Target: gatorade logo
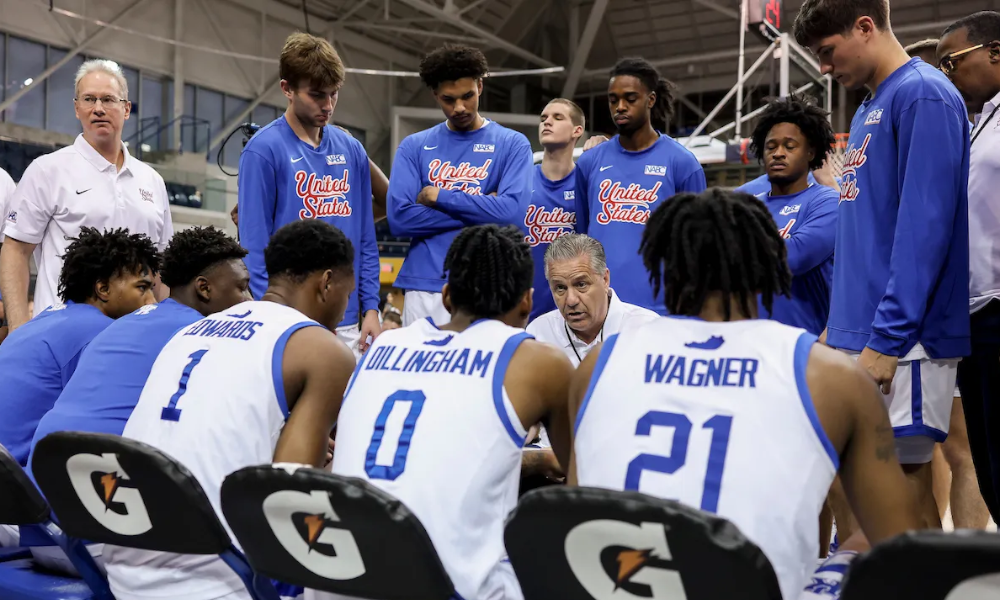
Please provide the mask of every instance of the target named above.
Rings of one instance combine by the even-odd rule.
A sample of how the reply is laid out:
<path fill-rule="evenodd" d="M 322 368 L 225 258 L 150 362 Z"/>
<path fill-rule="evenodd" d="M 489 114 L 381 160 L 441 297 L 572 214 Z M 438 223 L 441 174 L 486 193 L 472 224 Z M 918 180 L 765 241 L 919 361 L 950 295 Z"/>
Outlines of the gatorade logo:
<path fill-rule="evenodd" d="M 317 575 L 328 579 L 342 581 L 354 579 L 365 574 L 366 569 L 356 542 L 350 531 L 340 527 L 340 520 L 333 508 L 327 492 L 317 491 L 307 493 L 283 489 L 270 495 L 263 501 L 263 512 L 275 536 L 284 549 L 305 568 Z"/>
<path fill-rule="evenodd" d="M 657 523 L 643 523 L 639 525 L 613 520 L 594 520 L 577 525 L 567 535 L 564 546 L 568 564 L 582 586 L 596 600 L 687 600 L 679 572 L 667 567 L 672 558 L 667 542 L 664 525 Z"/>
<path fill-rule="evenodd" d="M 88 454 L 78 454 L 69 458 L 66 466 L 73 488 L 81 502 L 94 519 L 107 529 L 117 534 L 127 536 L 135 536 L 143 534 L 152 529 L 151 521 L 138 489 L 128 486 L 129 477 L 119 463 L 117 456 L 111 452 L 102 455 Z"/>

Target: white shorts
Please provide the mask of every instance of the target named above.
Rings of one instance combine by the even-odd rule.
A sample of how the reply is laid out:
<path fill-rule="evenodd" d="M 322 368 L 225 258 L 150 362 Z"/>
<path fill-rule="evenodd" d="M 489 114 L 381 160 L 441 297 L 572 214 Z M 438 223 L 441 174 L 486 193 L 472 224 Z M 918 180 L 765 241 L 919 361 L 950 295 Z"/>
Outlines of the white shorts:
<path fill-rule="evenodd" d="M 424 318 L 431 317 L 435 325 L 441 326 L 450 322 L 450 315 L 445 308 L 442 301 L 442 294 L 422 291 L 406 291 L 404 298 L 404 306 L 402 316 L 403 326 L 405 327 Z"/>
<path fill-rule="evenodd" d="M 361 354 L 358 348 L 360 340 L 360 324 L 349 325 L 337 327 L 335 331 L 337 338 L 345 344 L 354 354 L 356 361 L 360 358 Z"/>
<path fill-rule="evenodd" d="M 56 545 L 50 546 L 34 546 L 29 548 L 35 563 L 55 572 L 65 575 L 79 577 L 78 571 L 60 547 Z M 20 543 L 20 534 L 19 527 L 10 525 L 0 525 L 0 547 L 18 547 Z M 98 569 L 104 572 L 103 552 L 104 544 L 86 544 L 86 548 L 94 559 Z"/>
<path fill-rule="evenodd" d="M 936 359 L 924 358 L 919 360 L 899 361 L 890 392 L 884 398 L 897 442 L 897 454 L 902 464 L 924 464 L 931 461 L 934 444 L 944 442 L 949 429 L 959 359 Z"/>

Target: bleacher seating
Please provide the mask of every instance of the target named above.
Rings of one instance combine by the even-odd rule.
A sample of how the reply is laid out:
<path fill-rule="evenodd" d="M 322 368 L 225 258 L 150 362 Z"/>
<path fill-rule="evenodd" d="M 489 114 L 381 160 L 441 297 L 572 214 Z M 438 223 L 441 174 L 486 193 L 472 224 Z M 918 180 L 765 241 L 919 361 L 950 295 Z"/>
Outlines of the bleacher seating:
<path fill-rule="evenodd" d="M 410 243 L 409 238 L 396 236 L 392 235 L 387 220 L 382 220 L 375 225 L 378 248 L 380 256 L 393 257 L 405 257 Z"/>
<path fill-rule="evenodd" d="M 171 205 L 184 206 L 194 208 L 202 208 L 202 199 L 198 194 L 195 186 L 167 182 L 166 185 L 168 200 Z"/>

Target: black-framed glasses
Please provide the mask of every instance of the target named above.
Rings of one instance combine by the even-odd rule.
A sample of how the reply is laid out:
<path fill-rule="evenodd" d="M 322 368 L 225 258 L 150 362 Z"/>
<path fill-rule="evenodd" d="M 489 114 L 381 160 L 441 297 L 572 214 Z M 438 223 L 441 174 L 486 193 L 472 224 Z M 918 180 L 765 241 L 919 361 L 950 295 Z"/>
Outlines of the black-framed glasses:
<path fill-rule="evenodd" d="M 974 46 L 948 54 L 940 60 L 939 67 L 946 75 L 950 75 L 956 67 L 959 58 L 976 50 L 988 46 L 984 43 L 981 43 Z"/>
<path fill-rule="evenodd" d="M 85 95 L 75 99 L 80 102 L 85 106 L 89 108 L 94 108 L 99 101 L 105 109 L 115 108 L 119 106 L 119 104 L 127 102 L 127 99 L 122 99 L 112 95 L 107 95 L 99 97 L 91 95 Z"/>

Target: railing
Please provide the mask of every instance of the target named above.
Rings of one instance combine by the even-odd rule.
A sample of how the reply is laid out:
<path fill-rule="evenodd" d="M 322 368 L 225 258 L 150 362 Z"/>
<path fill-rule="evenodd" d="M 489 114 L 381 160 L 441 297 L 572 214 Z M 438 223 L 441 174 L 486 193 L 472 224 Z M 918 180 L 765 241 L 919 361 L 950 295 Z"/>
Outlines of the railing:
<path fill-rule="evenodd" d="M 153 116 L 139 119 L 137 130 L 133 135 L 124 140 L 133 155 L 142 161 L 147 143 L 150 139 L 159 140 L 161 131 L 160 124 L 161 120 L 159 116 Z M 158 142 L 156 146 L 152 146 L 151 150 L 159 149 L 160 143 Z"/>
<path fill-rule="evenodd" d="M 210 121 L 189 115 L 182 115 L 160 125 L 160 117 L 150 117 L 140 120 L 139 130 L 127 140 L 130 148 L 136 147 L 137 157 L 141 158 L 141 146 L 147 140 L 161 138 L 164 132 L 172 129 L 176 124 L 180 122 L 180 149 L 185 152 L 185 142 L 193 140 L 192 146 L 194 152 L 204 152 L 208 161 L 210 148 L 208 146 L 212 137 L 212 129 Z M 204 131 L 203 139 L 198 135 Z"/>

